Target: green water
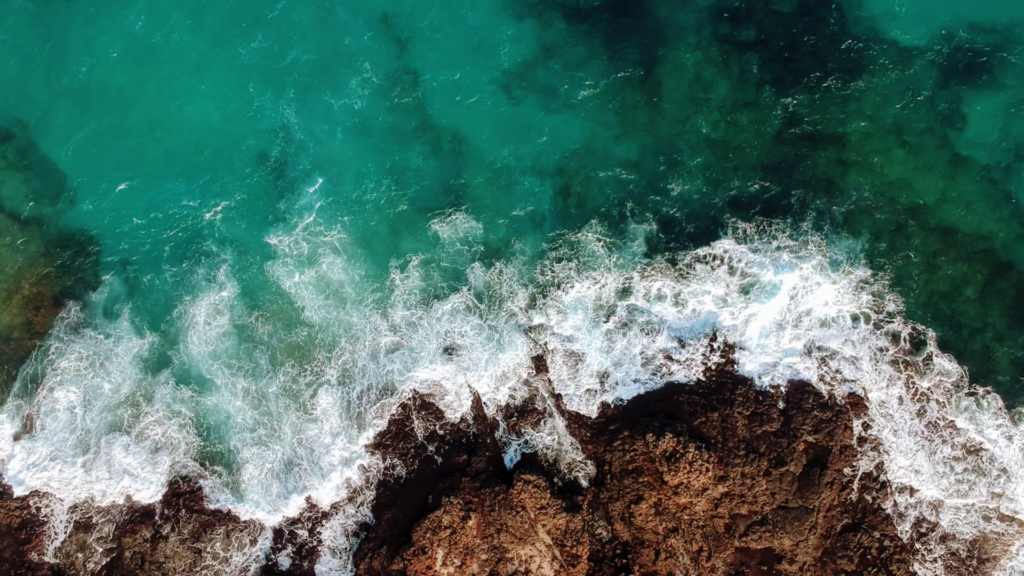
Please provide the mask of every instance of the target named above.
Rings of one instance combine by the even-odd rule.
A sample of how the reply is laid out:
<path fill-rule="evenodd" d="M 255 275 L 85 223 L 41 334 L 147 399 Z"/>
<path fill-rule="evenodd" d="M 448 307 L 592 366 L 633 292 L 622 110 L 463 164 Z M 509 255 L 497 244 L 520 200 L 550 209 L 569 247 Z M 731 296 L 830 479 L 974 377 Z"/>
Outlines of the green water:
<path fill-rule="evenodd" d="M 248 325 L 212 326 L 229 343 L 202 349 L 241 365 L 258 355 L 267 373 L 288 362 L 309 361 L 323 341 L 348 342 L 340 328 L 317 328 L 316 310 L 373 304 L 370 286 L 385 286 L 426 260 L 437 264 L 420 297 L 435 301 L 471 281 L 471 263 L 515 262 L 527 271 L 556 234 L 598 222 L 611 237 L 624 237 L 636 224 L 650 225 L 648 256 L 702 246 L 718 239 L 731 220 L 773 219 L 808 226 L 862 251 L 873 269 L 890 274 L 894 290 L 906 299 L 909 317 L 938 331 L 940 346 L 968 367 L 973 381 L 993 386 L 1011 405 L 1024 402 L 1024 219 L 1019 208 L 1024 169 L 1024 8 L 1013 2 L 916 2 L 529 0 L 446 1 L 204 0 L 6 0 L 0 16 L 0 118 L 17 127 L 18 139 L 1 139 L 5 238 L 30 237 L 30 244 L 0 244 L 9 279 L 28 272 L 26 245 L 42 267 L 77 279 L 77 291 L 57 282 L 49 299 L 86 298 L 93 324 L 160 339 L 145 355 L 144 374 L 194 394 L 207 460 L 232 468 L 232 415 L 202 402 L 218 393 L 218 375 L 189 355 L 203 306 L 254 319 Z M 293 271 L 276 265 L 284 253 L 301 261 L 308 246 L 289 246 L 283 237 L 315 227 L 345 257 Z M 296 302 L 287 281 L 308 272 L 334 281 L 323 300 Z M 13 288 L 0 284 L 0 293 L 19 311 Z M 203 294 L 229 294 L 231 303 L 217 304 Z M 280 396 L 302 397 L 296 383 Z"/>

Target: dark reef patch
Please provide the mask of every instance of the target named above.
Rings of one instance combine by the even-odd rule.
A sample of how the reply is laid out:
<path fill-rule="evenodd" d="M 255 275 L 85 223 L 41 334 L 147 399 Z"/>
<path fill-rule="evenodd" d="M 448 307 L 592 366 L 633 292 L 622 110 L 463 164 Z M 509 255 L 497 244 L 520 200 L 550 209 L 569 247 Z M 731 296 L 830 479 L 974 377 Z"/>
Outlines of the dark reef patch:
<path fill-rule="evenodd" d="M 819 2 L 815 0 L 793 0 L 785 2 L 759 1 L 731 2 L 718 2 L 712 7 L 711 18 L 716 40 L 739 51 L 758 55 L 759 68 L 765 80 L 781 95 L 787 95 L 800 87 L 819 87 L 823 81 L 833 77 L 846 78 L 863 75 L 869 62 L 863 56 L 863 43 L 866 39 L 856 35 L 850 28 L 844 4 Z"/>
<path fill-rule="evenodd" d="M 82 297 L 99 286 L 98 248 L 95 239 L 87 232 L 62 226 L 62 215 L 74 204 L 74 195 L 67 182 L 67 178 L 30 138 L 27 124 L 16 121 L 0 127 L 0 405 L 6 400 L 18 371 L 50 329 L 58 313 L 68 301 Z"/>
<path fill-rule="evenodd" d="M 906 45 L 880 32 L 856 0 L 835 3 L 795 0 L 642 1 L 626 5 L 616 1 L 570 2 L 509 1 L 518 15 L 536 20 L 542 31 L 544 62 L 529 61 L 510 74 L 516 99 L 543 102 L 586 118 L 606 137 L 561 155 L 550 175 L 553 185 L 550 221 L 560 227 L 576 227 L 596 218 L 614 227 L 648 217 L 659 225 L 650 251 L 661 253 L 693 248 L 717 239 L 730 219 L 770 218 L 812 223 L 816 230 L 861 240 L 870 266 L 892 276 L 894 290 L 906 300 L 910 318 L 938 331 L 941 346 L 969 368 L 974 381 L 994 386 L 1012 407 L 1024 400 L 1019 376 L 1024 373 L 1024 216 L 1020 209 L 1024 140 L 1023 99 L 1014 96 L 1024 84 L 1022 30 L 1020 24 L 965 26 L 940 33 L 922 45 Z M 597 78 L 584 98 L 572 83 L 574 77 L 593 77 L 597 69 L 609 78 Z"/>

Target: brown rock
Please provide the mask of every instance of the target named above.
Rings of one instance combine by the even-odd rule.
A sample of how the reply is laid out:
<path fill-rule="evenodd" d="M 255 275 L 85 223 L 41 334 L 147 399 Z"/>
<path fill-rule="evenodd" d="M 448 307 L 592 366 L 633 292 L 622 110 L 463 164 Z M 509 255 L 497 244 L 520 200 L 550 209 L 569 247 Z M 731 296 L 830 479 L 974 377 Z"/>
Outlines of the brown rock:
<path fill-rule="evenodd" d="M 403 403 L 370 446 L 390 463 L 376 486 L 372 525 L 361 527 L 363 537 L 354 557 L 358 575 L 564 575 L 579 576 L 711 574 L 910 574 L 911 556 L 882 505 L 887 489 L 876 476 L 862 475 L 859 485 L 843 471 L 855 464 L 851 413 L 863 410 L 863 400 L 851 396 L 842 404 L 828 400 L 807 383 L 792 382 L 786 391 L 758 390 L 725 362 L 695 385 L 671 384 L 588 418 L 564 409 L 556 396 L 554 403 L 597 470 L 585 488 L 528 453 L 511 473 L 504 466 L 496 421 L 485 416 L 483 404 L 476 398 L 471 417 L 451 423 L 427 395 L 415 396 Z M 310 503 L 300 515 L 271 528 L 209 507 L 199 486 L 188 478 L 173 480 L 159 503 L 71 508 L 72 525 L 51 566 L 41 558 L 47 542 L 41 508 L 49 496 L 37 493 L 14 499 L 6 485 L 0 495 L 0 574 L 62 575 L 72 573 L 170 575 L 225 570 L 234 559 L 262 563 L 262 575 L 313 575 L 321 544 L 320 529 L 331 513 Z M 534 420 L 538 411 L 522 405 L 502 413 Z"/>
<path fill-rule="evenodd" d="M 67 185 L 67 178 L 38 148 L 28 135 L 28 128 L 22 122 L 14 122 L 9 126 L 0 125 L 0 404 L 5 400 L 19 369 L 50 329 L 61 308 L 66 302 L 98 287 L 99 281 L 95 243 L 90 235 L 61 227 L 62 213 L 73 204 L 73 194 Z"/>
<path fill-rule="evenodd" d="M 0 574 L 10 575 L 53 576 L 65 573 L 40 558 L 44 552 L 46 525 L 39 512 L 45 496 L 34 492 L 23 497 L 14 498 L 9 486 L 0 482 Z"/>
<path fill-rule="evenodd" d="M 356 553 L 357 575 L 523 574 L 651 574 L 912 574 L 910 553 L 879 501 L 885 493 L 877 478 L 862 478 L 859 487 L 843 471 L 854 464 L 851 411 L 863 403 L 854 397 L 845 405 L 831 402 L 806 383 L 792 382 L 787 391 L 761 391 L 727 365 L 708 373 L 706 381 L 694 385 L 674 384 L 603 411 L 595 420 L 568 412 L 576 436 L 597 467 L 597 475 L 586 489 L 544 467 L 536 457 L 527 457 L 513 474 L 503 468 L 491 425 L 441 424 L 452 443 L 446 449 L 416 443 L 409 424 L 417 418 L 440 422 L 436 407 L 422 398 L 391 422 L 374 447 L 384 454 L 410 463 L 403 478 L 388 478 L 379 483 L 375 521 Z M 429 451 L 441 457 L 440 463 L 425 459 Z"/>

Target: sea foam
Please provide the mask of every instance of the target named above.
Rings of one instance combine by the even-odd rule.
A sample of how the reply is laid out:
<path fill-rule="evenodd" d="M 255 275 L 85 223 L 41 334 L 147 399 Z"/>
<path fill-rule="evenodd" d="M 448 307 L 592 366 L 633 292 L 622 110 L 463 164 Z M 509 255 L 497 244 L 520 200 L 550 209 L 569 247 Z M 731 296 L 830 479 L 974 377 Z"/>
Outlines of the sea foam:
<path fill-rule="evenodd" d="M 468 415 L 475 393 L 499 423 L 502 406 L 547 393 L 533 373 L 532 355 L 545 354 L 552 387 L 570 409 L 593 416 L 603 403 L 618 403 L 671 382 L 695 382 L 717 357 L 707 351 L 730 343 L 740 370 L 758 386 L 786 386 L 791 379 L 807 380 L 839 402 L 852 392 L 866 397 L 868 413 L 853 424 L 862 452 L 852 475 L 882 472 L 892 488 L 885 505 L 915 552 L 919 574 L 943 574 L 950 557 L 968 557 L 980 548 L 998 560 L 990 572 L 1010 574 L 1021 564 L 1019 519 L 1024 519 L 1024 456 L 1018 427 L 996 394 L 971 387 L 964 369 L 937 348 L 935 334 L 903 319 L 903 302 L 849 250 L 841 250 L 813 233 L 792 231 L 780 225 L 734 225 L 722 240 L 690 252 L 651 258 L 644 243 L 654 227 L 636 224 L 618 238 L 596 224 L 556 238 L 539 264 L 524 256 L 482 264 L 481 228 L 469 215 L 456 211 L 434 220 L 435 251 L 394 262 L 385 282 L 376 281 L 343 231 L 312 211 L 266 238 L 274 256 L 264 268 L 278 295 L 257 306 L 247 304 L 229 259 L 197 275 L 195 293 L 180 303 L 167 333 L 153 334 L 133 323 L 130 307 L 113 320 L 94 311 L 117 281 L 111 277 L 89 305 L 67 308 L 46 344 L 21 373 L 14 395 L 0 413 L 0 449 L 5 477 L 19 495 L 38 489 L 54 494 L 48 548 L 54 555 L 69 526 L 69 504 L 156 500 L 174 474 L 199 477 L 212 503 L 269 525 L 299 512 L 307 497 L 325 509 L 337 501 L 322 531 L 321 575 L 351 573 L 354 528 L 368 518 L 373 483 L 386 465 L 364 448 L 397 404 L 414 392 L 429 393 L 452 420 Z M 500 436 L 510 467 L 522 452 L 533 451 L 586 484 L 594 470 L 553 408 L 534 429 Z M 212 564 L 213 572 L 252 573 L 270 550 L 267 535 L 247 535 L 252 548 Z"/>

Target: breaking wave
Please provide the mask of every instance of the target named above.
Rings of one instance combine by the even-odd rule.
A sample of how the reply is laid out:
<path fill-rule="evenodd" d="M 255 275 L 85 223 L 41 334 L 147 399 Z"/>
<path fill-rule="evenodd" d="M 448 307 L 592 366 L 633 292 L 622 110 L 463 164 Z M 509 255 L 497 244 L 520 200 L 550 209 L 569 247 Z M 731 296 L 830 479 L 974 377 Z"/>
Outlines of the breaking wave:
<path fill-rule="evenodd" d="M 112 276 L 87 304 L 66 308 L 46 344 L 25 367 L 0 417 L 1 472 L 19 495 L 38 489 L 54 494 L 49 545 L 53 549 L 67 533 L 70 502 L 156 501 L 173 475 L 199 477 L 213 504 L 271 524 L 300 511 L 308 497 L 334 514 L 325 526 L 318 574 L 350 573 L 353 528 L 368 517 L 372 481 L 385 467 L 364 449 L 397 404 L 414 392 L 430 393 L 453 420 L 468 413 L 475 393 L 500 421 L 501 407 L 536 392 L 530 357 L 545 353 L 553 387 L 571 410 L 594 416 L 602 403 L 618 403 L 672 381 L 695 382 L 726 343 L 734 347 L 738 369 L 758 386 L 785 386 L 790 379 L 804 379 L 840 401 L 852 392 L 866 397 L 869 412 L 853 424 L 861 459 L 850 475 L 880 471 L 892 487 L 886 504 L 903 538 L 915 548 L 919 574 L 942 574 L 950 558 L 984 551 L 995 574 L 1024 569 L 1020 520 L 1024 520 L 1024 451 L 1018 422 L 995 393 L 972 387 L 964 369 L 937 348 L 935 333 L 903 319 L 903 302 L 857 256 L 856 247 L 838 245 L 810 232 L 795 232 L 780 224 L 735 224 L 722 240 L 688 253 L 650 257 L 645 242 L 654 227 L 636 224 L 621 238 L 595 224 L 556 238 L 539 264 L 527 252 L 496 263 L 483 260 L 482 227 L 466 213 L 450 212 L 431 223 L 436 250 L 395 262 L 382 282 L 367 268 L 343 229 L 312 211 L 266 238 L 274 256 L 263 268 L 275 295 L 253 306 L 228 256 L 196 274 L 197 291 L 179 304 L 167 330 L 155 334 L 140 327 L 129 304 L 111 315 L 103 305 L 121 290 Z M 534 451 L 585 483 L 593 470 L 554 410 L 545 421 L 521 437 L 502 437 L 510 467 L 522 452 Z M 268 550 L 269 539 L 256 535 L 230 559 L 231 572 L 255 572 Z"/>

